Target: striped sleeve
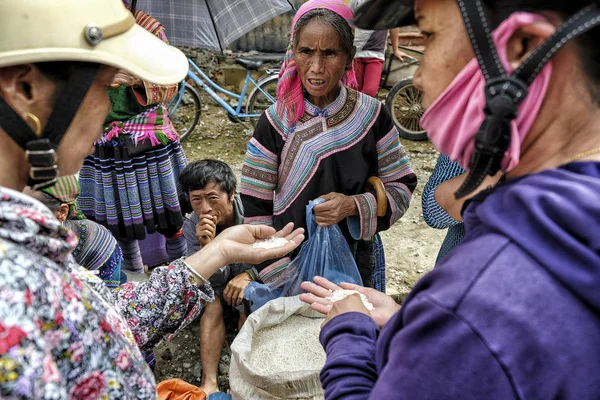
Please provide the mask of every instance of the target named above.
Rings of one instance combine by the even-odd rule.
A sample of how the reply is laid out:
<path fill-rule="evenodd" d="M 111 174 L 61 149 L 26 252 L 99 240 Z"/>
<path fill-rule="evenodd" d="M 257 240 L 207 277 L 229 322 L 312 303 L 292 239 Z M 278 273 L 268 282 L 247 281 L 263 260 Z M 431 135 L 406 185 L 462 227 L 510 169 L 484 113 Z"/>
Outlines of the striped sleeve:
<path fill-rule="evenodd" d="M 373 128 L 377 139 L 376 143 L 378 166 L 378 176 L 384 185 L 387 199 L 387 210 L 385 216 L 377 218 L 377 204 L 376 193 L 372 191 L 353 196 L 358 210 L 358 216 L 348 218 L 348 224 L 350 232 L 354 239 L 367 239 L 381 231 L 386 230 L 403 216 L 408 208 L 418 180 L 411 167 L 409 159 L 399 140 L 398 132 L 386 108 L 382 107 L 379 119 Z M 383 137 L 379 133 L 383 132 Z"/>
<path fill-rule="evenodd" d="M 244 224 L 256 224 L 273 225 L 273 209 L 274 191 L 278 182 L 279 155 L 282 138 L 271 125 L 267 117 L 263 114 L 259 120 L 254 134 L 247 146 L 247 150 L 243 162 L 240 194 L 244 209 Z M 277 277 L 290 261 L 289 256 L 279 259 L 269 260 L 255 266 L 259 274 L 259 279 L 264 282 L 269 282 Z"/>
<path fill-rule="evenodd" d="M 439 184 L 461 175 L 466 172 L 458 163 L 452 162 L 448 156 L 444 155 L 440 155 L 437 161 L 433 171 L 423 191 L 422 200 L 422 205 L 424 220 L 430 226 L 437 229 L 445 229 L 460 223 L 453 218 L 439 205 L 435 199 L 435 191 Z"/>
<path fill-rule="evenodd" d="M 243 164 L 241 183 L 241 193 L 258 199 L 272 202 L 274 197 L 274 192 L 278 179 L 277 170 L 279 161 L 278 156 L 260 143 L 256 138 L 252 138 L 247 145 L 247 149 Z"/>
<path fill-rule="evenodd" d="M 141 106 L 148 106 L 167 102 L 173 98 L 177 92 L 178 86 L 177 84 L 171 85 L 157 85 L 149 82 L 143 81 L 144 86 L 134 88 L 134 93 Z M 137 24 L 164 42 L 168 44 L 168 40 L 163 26 L 160 22 L 151 16 L 144 13 L 138 10 L 136 10 L 135 16 Z"/>
<path fill-rule="evenodd" d="M 279 156 L 276 148 L 274 132 L 264 114 L 259 121 L 254 135 L 247 145 L 247 150 L 243 162 L 240 193 L 244 208 L 244 223 L 272 225 L 274 191 L 277 185 L 278 179 Z"/>
<path fill-rule="evenodd" d="M 143 106 L 148 106 L 161 103 L 165 103 L 171 100 L 177 92 L 178 86 L 177 84 L 169 85 L 159 85 L 144 81 L 143 82 L 143 86 L 133 88 L 133 91 L 138 102 Z"/>
<path fill-rule="evenodd" d="M 151 33 L 157 37 L 164 42 L 168 44 L 168 41 L 165 33 L 164 32 L 164 28 L 162 24 L 158 20 L 151 16 L 139 10 L 135 10 L 135 17 L 136 23 L 147 31 Z"/>

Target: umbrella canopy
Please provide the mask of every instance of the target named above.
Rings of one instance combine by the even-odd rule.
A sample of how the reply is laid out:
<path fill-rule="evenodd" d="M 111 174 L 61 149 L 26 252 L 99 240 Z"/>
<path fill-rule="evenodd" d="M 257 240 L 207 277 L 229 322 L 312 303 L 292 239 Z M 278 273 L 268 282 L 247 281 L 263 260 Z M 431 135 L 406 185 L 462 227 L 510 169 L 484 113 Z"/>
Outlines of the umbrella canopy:
<path fill-rule="evenodd" d="M 188 46 L 219 50 L 223 50 L 231 43 L 260 25 L 277 16 L 294 9 L 289 0 L 137 0 L 136 8 L 154 17 L 163 24 L 170 44 L 177 46 Z"/>

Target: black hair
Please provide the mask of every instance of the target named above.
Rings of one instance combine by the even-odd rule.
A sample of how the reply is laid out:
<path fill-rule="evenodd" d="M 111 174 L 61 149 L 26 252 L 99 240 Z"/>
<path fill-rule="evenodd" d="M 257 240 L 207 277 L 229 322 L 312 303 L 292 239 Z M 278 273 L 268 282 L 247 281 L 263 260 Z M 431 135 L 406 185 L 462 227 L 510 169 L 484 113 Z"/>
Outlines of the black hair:
<path fill-rule="evenodd" d="M 213 182 L 219 186 L 221 190 L 229 194 L 235 193 L 237 187 L 237 183 L 235 175 L 229 165 L 221 161 L 212 159 L 205 159 L 192 162 L 187 165 L 180 175 L 179 181 L 185 194 L 195 190 L 202 190 L 208 184 Z"/>
<path fill-rule="evenodd" d="M 557 14 L 565 20 L 570 16 L 576 13 L 593 2 L 589 0 L 543 0 L 483 0 L 486 5 L 491 24 L 494 29 L 513 12 L 519 11 L 523 11 L 541 14 L 545 12 L 553 12 Z M 579 55 L 577 61 L 587 77 L 589 82 L 585 89 L 589 92 L 594 102 L 598 105 L 600 104 L 600 45 L 600 29 L 596 27 L 583 34 L 577 38 L 571 41 L 577 48 Z"/>
<path fill-rule="evenodd" d="M 59 211 L 62 204 L 66 203 L 58 199 L 43 191 L 37 190 L 39 191 L 35 191 L 35 195 L 39 201 L 49 208 L 52 212 L 54 212 Z"/>
<path fill-rule="evenodd" d="M 304 27 L 311 21 L 316 20 L 324 24 L 332 26 L 340 35 L 340 40 L 342 47 L 342 49 L 349 57 L 352 61 L 356 53 L 356 49 L 354 45 L 354 34 L 350 25 L 342 16 L 330 10 L 322 8 L 318 8 L 308 12 L 298 20 L 294 28 L 294 39 L 293 46 L 296 47 L 299 39 L 299 34 Z"/>

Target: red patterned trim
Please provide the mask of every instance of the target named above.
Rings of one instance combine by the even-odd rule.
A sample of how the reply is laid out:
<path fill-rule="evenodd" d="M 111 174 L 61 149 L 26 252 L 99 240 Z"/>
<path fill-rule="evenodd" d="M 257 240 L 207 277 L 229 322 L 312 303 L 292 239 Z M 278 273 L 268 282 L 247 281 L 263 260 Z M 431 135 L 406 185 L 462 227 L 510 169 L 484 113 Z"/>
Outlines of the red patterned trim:
<path fill-rule="evenodd" d="M 352 196 L 358 209 L 359 217 L 350 217 L 348 220 L 351 233 L 355 239 L 366 239 L 371 237 L 377 233 L 377 217 L 376 213 L 377 205 L 376 198 L 370 192 Z M 360 225 L 360 232 L 357 238 L 353 232 L 356 232 L 353 220 L 356 221 L 357 218 Z"/>

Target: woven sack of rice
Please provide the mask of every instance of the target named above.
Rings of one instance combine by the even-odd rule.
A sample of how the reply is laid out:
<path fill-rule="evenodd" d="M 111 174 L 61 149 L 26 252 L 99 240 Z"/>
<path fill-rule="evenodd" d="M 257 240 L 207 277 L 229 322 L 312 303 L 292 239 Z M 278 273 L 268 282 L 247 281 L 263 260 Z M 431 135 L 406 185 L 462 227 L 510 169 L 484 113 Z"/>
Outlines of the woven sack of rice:
<path fill-rule="evenodd" d="M 232 358 L 229 374 L 231 392 L 234 399 L 244 400 L 253 399 L 269 400 L 282 399 L 297 399 L 316 400 L 325 399 L 319 378 L 319 374 L 325 363 L 325 354 L 319 342 L 320 326 L 324 320 L 323 315 L 315 312 L 306 304 L 301 302 L 298 296 L 278 298 L 269 302 L 255 312 L 251 314 L 231 346 Z"/>

